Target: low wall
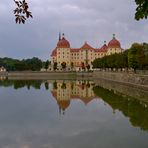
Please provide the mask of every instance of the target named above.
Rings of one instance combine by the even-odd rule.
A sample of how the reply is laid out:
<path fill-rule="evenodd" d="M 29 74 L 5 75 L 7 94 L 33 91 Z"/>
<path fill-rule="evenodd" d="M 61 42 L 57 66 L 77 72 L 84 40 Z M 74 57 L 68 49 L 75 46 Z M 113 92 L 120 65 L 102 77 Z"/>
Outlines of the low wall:
<path fill-rule="evenodd" d="M 97 79 L 99 78 L 106 79 L 114 81 L 126 83 L 130 83 L 138 85 L 147 85 L 148 87 L 148 75 L 143 75 L 139 74 L 129 73 L 123 72 L 125 73 L 119 72 L 111 72 L 107 71 L 109 72 L 101 71 L 94 71 L 93 74 L 93 79 Z"/>
<path fill-rule="evenodd" d="M 0 76 L 7 76 L 7 72 L 0 72 Z"/>
<path fill-rule="evenodd" d="M 7 76 L 8 76 L 8 79 L 50 79 L 55 78 L 59 79 L 64 78 L 62 79 L 74 78 L 76 77 L 76 73 L 72 73 L 71 71 L 71 73 L 65 72 L 9 72 Z"/>
<path fill-rule="evenodd" d="M 9 72 L 7 75 L 8 79 L 91 79 L 92 75 L 92 72 L 67 72 L 61 71 L 63 72 L 34 72 L 30 71 L 32 72 Z"/>

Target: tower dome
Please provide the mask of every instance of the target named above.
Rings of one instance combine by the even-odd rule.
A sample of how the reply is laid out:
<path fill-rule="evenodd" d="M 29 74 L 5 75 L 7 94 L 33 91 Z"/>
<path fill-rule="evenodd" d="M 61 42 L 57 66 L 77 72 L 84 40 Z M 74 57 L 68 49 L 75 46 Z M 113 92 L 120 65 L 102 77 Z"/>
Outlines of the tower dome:
<path fill-rule="evenodd" d="M 65 39 L 64 35 L 64 33 L 62 38 L 63 39 L 59 38 L 59 42 L 57 44 L 57 48 L 70 48 L 70 44 L 68 40 Z"/>
<path fill-rule="evenodd" d="M 52 57 L 57 55 L 57 53 L 56 49 L 54 49 L 51 54 Z"/>
<path fill-rule="evenodd" d="M 108 43 L 108 47 L 113 48 L 121 48 L 120 42 L 115 38 L 115 34 L 113 34 L 113 39 Z"/>

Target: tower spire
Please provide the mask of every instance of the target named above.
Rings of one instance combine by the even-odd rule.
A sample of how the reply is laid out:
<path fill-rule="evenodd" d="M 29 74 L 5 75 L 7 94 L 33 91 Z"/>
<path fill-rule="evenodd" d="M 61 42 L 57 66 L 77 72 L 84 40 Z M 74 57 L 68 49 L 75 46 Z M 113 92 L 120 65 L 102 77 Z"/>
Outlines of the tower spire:
<path fill-rule="evenodd" d="M 113 39 L 115 39 L 115 34 L 113 34 Z"/>
<path fill-rule="evenodd" d="M 61 39 L 61 32 L 59 32 L 59 42 Z"/>
<path fill-rule="evenodd" d="M 65 36 L 64 32 L 63 34 L 62 32 L 62 38 L 66 37 Z"/>

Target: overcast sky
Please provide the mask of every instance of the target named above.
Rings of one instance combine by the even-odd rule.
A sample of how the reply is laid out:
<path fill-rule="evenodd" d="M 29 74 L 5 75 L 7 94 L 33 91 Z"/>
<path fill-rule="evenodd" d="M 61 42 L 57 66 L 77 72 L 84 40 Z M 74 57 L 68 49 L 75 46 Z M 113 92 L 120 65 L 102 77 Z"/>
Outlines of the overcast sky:
<path fill-rule="evenodd" d="M 137 21 L 134 19 L 134 15 L 136 6 L 134 0 L 28 0 L 28 2 L 34 18 L 27 21 L 25 25 L 21 25 L 15 24 L 15 19 L 13 14 L 13 10 L 15 7 L 13 0 L 0 0 L 0 58 L 5 56 L 15 58 L 28 58 L 36 56 L 42 59 L 49 59 L 51 52 L 55 47 L 57 43 L 59 31 L 65 33 L 65 37 L 70 41 L 71 47 L 76 48 L 81 46 L 86 40 L 92 47 L 98 47 L 102 46 L 104 40 L 109 41 L 112 39 L 112 34 L 115 33 L 117 39 L 121 42 L 122 48 L 129 48 L 133 42 L 148 42 L 148 20 Z"/>

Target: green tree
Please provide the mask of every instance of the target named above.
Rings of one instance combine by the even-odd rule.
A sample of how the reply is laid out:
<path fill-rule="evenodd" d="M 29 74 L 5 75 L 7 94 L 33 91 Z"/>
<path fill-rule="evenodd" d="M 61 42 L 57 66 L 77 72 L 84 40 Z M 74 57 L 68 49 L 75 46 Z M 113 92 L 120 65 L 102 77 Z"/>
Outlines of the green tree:
<path fill-rule="evenodd" d="M 137 52 L 140 46 L 140 48 L 141 48 L 140 44 L 136 43 L 134 43 L 129 50 L 128 55 L 128 59 L 129 67 L 134 69 L 135 72 L 138 67 L 138 61 L 137 56 Z"/>
<path fill-rule="evenodd" d="M 85 70 L 85 65 L 83 61 L 81 64 L 82 70 L 86 71 Z"/>
<path fill-rule="evenodd" d="M 71 67 L 72 71 L 74 67 L 74 63 L 72 62 L 71 62 Z"/>
<path fill-rule="evenodd" d="M 45 63 L 45 67 L 44 67 L 46 70 L 46 72 L 49 66 L 49 62 L 48 59 Z"/>
<path fill-rule="evenodd" d="M 143 43 L 142 46 L 143 44 L 143 48 L 145 57 L 144 68 L 147 69 L 148 69 L 148 43 Z"/>
<path fill-rule="evenodd" d="M 86 67 L 89 72 L 90 69 L 90 65 L 88 63 Z"/>
<path fill-rule="evenodd" d="M 66 62 L 62 62 L 61 65 L 63 70 L 67 69 L 66 68 Z"/>
<path fill-rule="evenodd" d="M 57 70 L 57 62 L 54 62 L 53 67 L 54 71 Z"/>
<path fill-rule="evenodd" d="M 138 20 L 143 19 L 143 18 L 147 19 L 148 13 L 148 0 L 135 0 L 137 6 L 135 15 L 135 19 Z"/>

